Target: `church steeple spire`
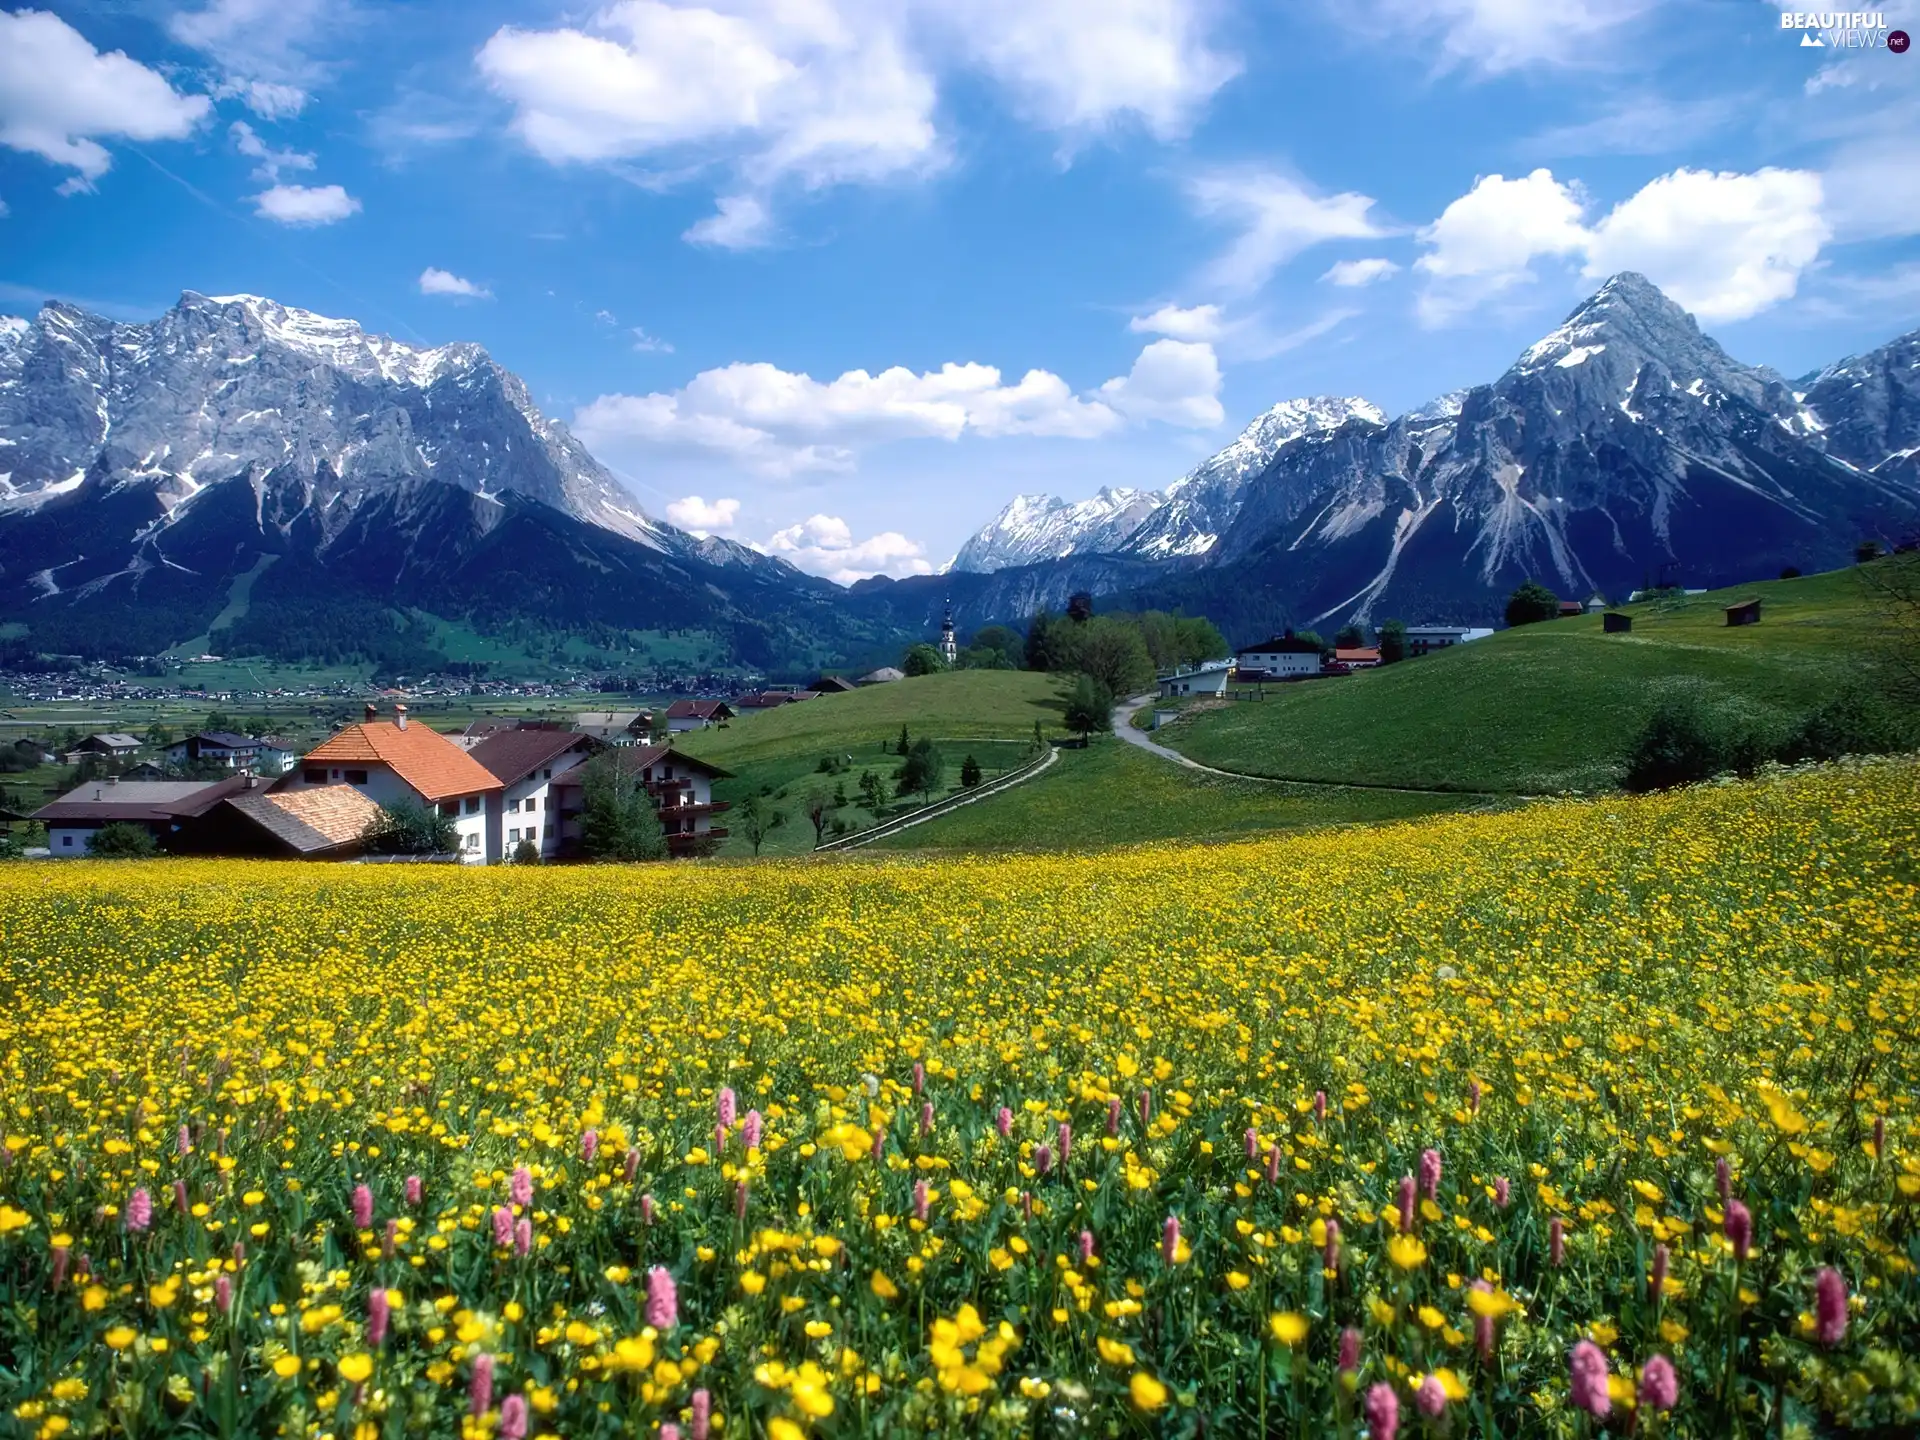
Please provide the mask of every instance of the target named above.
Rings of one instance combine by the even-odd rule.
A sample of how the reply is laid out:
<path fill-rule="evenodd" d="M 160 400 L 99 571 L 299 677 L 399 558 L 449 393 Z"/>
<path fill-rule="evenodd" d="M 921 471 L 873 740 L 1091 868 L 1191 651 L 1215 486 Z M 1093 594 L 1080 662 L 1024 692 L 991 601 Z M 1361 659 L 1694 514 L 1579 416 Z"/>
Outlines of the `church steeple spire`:
<path fill-rule="evenodd" d="M 951 666 L 957 662 L 957 644 L 950 595 L 945 602 L 940 641 L 940 651 L 947 664 Z"/>

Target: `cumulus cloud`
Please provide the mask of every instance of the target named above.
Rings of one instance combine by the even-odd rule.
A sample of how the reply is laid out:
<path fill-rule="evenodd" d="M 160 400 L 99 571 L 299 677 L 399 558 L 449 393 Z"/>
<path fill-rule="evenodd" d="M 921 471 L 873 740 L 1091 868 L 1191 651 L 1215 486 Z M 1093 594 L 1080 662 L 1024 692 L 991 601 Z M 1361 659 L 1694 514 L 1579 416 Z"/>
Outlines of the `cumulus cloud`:
<path fill-rule="evenodd" d="M 1461 68 L 1494 75 L 1525 69 L 1590 66 L 1611 55 L 1614 37 L 1651 7 L 1654 0 L 1559 0 L 1551 5 L 1534 0 L 1358 0 L 1342 0 L 1337 11 L 1345 23 L 1361 22 L 1377 38 L 1384 34 L 1403 44 L 1410 35 L 1434 40 L 1441 69 Z"/>
<path fill-rule="evenodd" d="M 934 573 L 923 546 L 898 532 L 887 531 L 856 541 L 848 524 L 838 517 L 817 513 L 803 521 L 774 533 L 765 544 L 753 547 L 785 560 L 804 571 L 846 586 L 880 574 L 896 578 Z"/>
<path fill-rule="evenodd" d="M 1480 177 L 1468 193 L 1453 201 L 1432 224 L 1419 231 L 1419 239 L 1430 248 L 1415 264 L 1430 282 L 1419 299 L 1420 316 L 1428 323 L 1445 323 L 1507 289 L 1534 278 L 1530 263 L 1538 256 L 1572 256 L 1584 251 L 1590 237 L 1582 222 L 1584 198 L 1576 187 L 1558 182 L 1549 170 L 1542 167 L 1512 181 L 1498 174 Z"/>
<path fill-rule="evenodd" d="M 1744 319 L 1794 295 L 1800 275 L 1815 261 L 1834 230 L 1822 213 L 1823 186 L 1817 173 L 1767 168 L 1749 174 L 1682 169 L 1656 178 L 1589 226 L 1583 193 L 1542 168 L 1521 179 L 1485 176 L 1419 235 L 1430 248 L 1415 265 L 1430 282 L 1419 299 L 1420 314 L 1429 324 L 1445 323 L 1495 295 L 1535 277 L 1531 264 L 1540 257 L 1578 258 L 1582 275 L 1591 280 L 1624 270 L 1639 270 L 1704 322 Z"/>
<path fill-rule="evenodd" d="M 253 174 L 253 179 L 269 184 L 277 182 L 284 170 L 311 171 L 316 163 L 316 157 L 310 153 L 287 150 L 274 150 L 247 122 L 239 121 L 230 126 L 229 133 L 239 153 L 258 162 Z"/>
<path fill-rule="evenodd" d="M 769 197 L 782 183 L 811 188 L 924 175 L 945 166 L 949 152 L 937 125 L 941 81 L 954 70 L 982 73 L 1000 85 L 1021 115 L 1046 128 L 1077 136 L 1132 119 L 1163 138 L 1184 133 L 1216 90 L 1240 70 L 1238 59 L 1214 47 L 1208 32 L 1216 7 L 1207 0 L 1127 0 L 1091 7 L 1079 0 L 703 0 L 615 0 L 585 19 L 547 29 L 504 25 L 480 49 L 476 63 L 483 81 L 513 108 L 512 128 L 535 153 L 556 164 L 645 160 L 682 175 L 717 165 L 731 174 L 716 214 L 685 232 L 689 242 L 738 248 L 770 242 Z"/>
<path fill-rule="evenodd" d="M 1822 178 L 1809 172 L 1767 168 L 1748 174 L 1681 169 L 1656 179 L 1613 209 L 1593 230 L 1583 271 L 1590 279 L 1628 269 L 1643 271 L 1674 300 L 1706 322 L 1746 318 L 1794 295 L 1800 274 L 1812 264 L 1833 232 L 1821 214 Z"/>
<path fill-rule="evenodd" d="M 576 413 L 572 426 L 590 446 L 636 441 L 717 452 L 759 472 L 776 476 L 852 469 L 857 447 L 912 437 L 954 440 L 969 432 L 985 436 L 1023 435 L 1089 438 L 1118 429 L 1121 417 L 1105 403 L 1081 399 L 1055 374 L 1035 369 L 1008 385 L 994 366 L 952 363 L 922 374 L 898 366 L 875 374 L 856 369 L 826 383 L 763 363 L 738 363 L 700 373 L 679 390 L 667 393 L 602 396 Z"/>
<path fill-rule="evenodd" d="M 62 190 L 83 189 L 108 171 L 113 159 L 99 139 L 117 137 L 146 141 L 183 138 L 191 134 L 212 109 L 206 96 L 181 94 L 161 75 L 118 51 L 103 54 L 67 22 L 47 11 L 0 12 L 0 145 L 34 155 L 76 172 Z"/>
<path fill-rule="evenodd" d="M 737 521 L 741 501 L 733 498 L 719 498 L 710 503 L 698 494 L 670 502 L 666 507 L 666 517 L 672 523 L 702 537 L 732 530 Z"/>
<path fill-rule="evenodd" d="M 1376 202 L 1368 196 L 1351 192 L 1328 196 L 1318 195 L 1294 178 L 1263 168 L 1213 170 L 1199 175 L 1188 184 L 1189 197 L 1199 213 L 1239 228 L 1238 238 L 1203 271 L 1206 283 L 1234 294 L 1258 290 L 1281 265 L 1312 246 L 1332 240 L 1379 238 L 1389 232 L 1368 216 Z"/>
<path fill-rule="evenodd" d="M 1184 134 L 1213 94 L 1242 70 L 1239 58 L 1215 48 L 1208 33 L 1213 7 L 1190 0 L 1121 0 L 1090 6 L 1079 0 L 943 0 L 923 5 L 929 17 L 945 22 L 944 31 L 954 51 L 991 75 L 1012 93 L 1017 110 L 1040 126 L 1066 132 L 1097 129 L 1131 117 L 1162 139 Z"/>
<path fill-rule="evenodd" d="M 1190 428 L 1207 428 L 1218 424 L 1225 416 L 1218 396 L 1223 379 L 1211 344 L 1164 339 L 1149 343 L 1138 356 L 1128 376 L 1107 381 L 1098 393 L 1110 406 L 1130 418 L 1155 420 Z"/>
<path fill-rule="evenodd" d="M 491 299 L 493 294 L 490 290 L 474 282 L 440 268 L 429 266 L 421 273 L 418 282 L 419 291 L 423 295 L 478 299 Z"/>
<path fill-rule="evenodd" d="M 311 48 L 341 27 L 349 12 L 345 0 L 212 0 L 201 9 L 176 11 L 166 24 L 173 39 L 208 56 L 219 76 L 216 92 L 223 98 L 237 98 L 262 119 L 275 120 L 298 115 L 309 101 L 311 89 L 324 77 L 324 68 L 309 54 Z"/>
<path fill-rule="evenodd" d="M 1168 303 L 1148 315 L 1132 317 L 1128 329 L 1134 333 L 1160 334 L 1177 340 L 1196 341 L 1211 341 L 1219 338 L 1224 328 L 1221 310 L 1217 305 L 1206 304 L 1185 309 Z"/>
<path fill-rule="evenodd" d="M 315 187 L 284 184 L 277 184 L 253 197 L 257 213 L 263 217 L 289 226 L 321 226 L 338 222 L 360 211 L 362 203 L 337 184 Z"/>
<path fill-rule="evenodd" d="M 1335 262 L 1320 278 L 1324 281 L 1340 287 L 1351 288 L 1363 287 L 1387 278 L 1399 271 L 1400 265 L 1386 258 L 1372 257 Z"/>

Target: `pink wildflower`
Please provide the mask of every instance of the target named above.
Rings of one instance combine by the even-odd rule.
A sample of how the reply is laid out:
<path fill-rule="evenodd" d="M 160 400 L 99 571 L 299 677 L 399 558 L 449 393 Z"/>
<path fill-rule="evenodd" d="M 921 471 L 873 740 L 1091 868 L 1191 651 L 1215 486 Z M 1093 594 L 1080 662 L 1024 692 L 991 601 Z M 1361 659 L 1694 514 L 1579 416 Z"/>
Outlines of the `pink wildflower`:
<path fill-rule="evenodd" d="M 658 1440 L 681 1440 L 681 1430 L 677 1424 L 670 1422 L 665 1422 L 661 1425 L 658 1435 Z"/>
<path fill-rule="evenodd" d="M 626 1152 L 623 1176 L 626 1183 L 632 1184 L 636 1177 L 639 1162 L 641 1157 L 637 1149 L 631 1148 Z"/>
<path fill-rule="evenodd" d="M 1442 1157 L 1437 1149 L 1429 1148 L 1422 1152 L 1419 1165 L 1419 1189 L 1426 1198 L 1435 1200 L 1442 1172 Z"/>
<path fill-rule="evenodd" d="M 1342 1331 L 1339 1344 L 1338 1357 L 1338 1370 L 1345 1375 L 1353 1375 L 1357 1373 L 1360 1361 L 1362 1342 L 1361 1332 L 1353 1327 L 1348 1327 Z"/>
<path fill-rule="evenodd" d="M 1649 1302 L 1657 1305 L 1663 1297 L 1670 1261 L 1669 1248 L 1664 1244 L 1657 1244 L 1654 1251 L 1651 1273 L 1649 1279 Z"/>
<path fill-rule="evenodd" d="M 1848 1323 L 1848 1293 L 1844 1278 L 1833 1267 L 1823 1267 L 1816 1273 L 1815 1290 L 1816 1337 L 1820 1344 L 1830 1347 L 1838 1344 L 1844 1336 Z"/>
<path fill-rule="evenodd" d="M 1398 1231 L 1403 1234 L 1410 1234 L 1414 1228 L 1415 1210 L 1415 1183 L 1412 1176 L 1404 1176 L 1399 1183 L 1398 1192 Z"/>
<path fill-rule="evenodd" d="M 378 1348 L 382 1345 L 388 1330 L 390 1315 L 390 1306 L 385 1288 L 376 1287 L 368 1295 L 366 1336 L 367 1342 L 371 1347 Z"/>
<path fill-rule="evenodd" d="M 1876 1116 L 1873 1122 L 1872 1133 L 1873 1148 L 1876 1159 L 1884 1158 L 1885 1150 L 1885 1132 L 1886 1124 L 1884 1116 Z"/>
<path fill-rule="evenodd" d="M 1152 1110 L 1152 1094 L 1150 1089 L 1141 1089 L 1138 1100 L 1138 1108 L 1140 1123 L 1143 1129 L 1150 1123 Z"/>
<path fill-rule="evenodd" d="M 912 1091 L 915 1096 L 919 1096 L 924 1092 L 925 1084 L 925 1069 L 923 1063 L 916 1061 L 912 1068 Z"/>
<path fill-rule="evenodd" d="M 232 1279 L 224 1273 L 216 1277 L 214 1290 L 216 1306 L 224 1314 L 231 1311 L 233 1297 Z"/>
<path fill-rule="evenodd" d="M 1053 1161 L 1053 1153 L 1051 1147 L 1043 1143 L 1035 1146 L 1033 1153 L 1033 1165 L 1037 1175 L 1044 1178 L 1051 1172 Z"/>
<path fill-rule="evenodd" d="M 1095 1253 L 1095 1241 L 1091 1232 L 1083 1229 L 1079 1236 L 1079 1249 L 1080 1263 L 1084 1266 L 1090 1263 Z"/>
<path fill-rule="evenodd" d="M 51 1280 L 52 1288 L 57 1290 L 64 1285 L 68 1272 L 70 1256 L 69 1246 L 57 1245 L 52 1248 L 52 1269 Z"/>
<path fill-rule="evenodd" d="M 665 1331 L 677 1326 L 677 1290 L 672 1274 L 663 1267 L 655 1266 L 648 1271 L 647 1281 L 648 1295 L 646 1310 L 646 1322 L 656 1330 Z"/>
<path fill-rule="evenodd" d="M 1744 1262 L 1750 1254 L 1752 1235 L 1752 1217 L 1747 1207 L 1740 1200 L 1730 1200 L 1725 1207 L 1724 1232 L 1732 1245 L 1737 1261 Z"/>
<path fill-rule="evenodd" d="M 640 1202 L 643 1224 L 650 1227 L 655 1219 L 656 1202 L 650 1192 L 642 1195 Z"/>
<path fill-rule="evenodd" d="M 1033 1217 L 1033 1204 L 1031 1191 L 1021 1191 L 1021 1201 L 1023 1220 L 1030 1224 Z"/>
<path fill-rule="evenodd" d="M 734 1197 L 734 1207 L 736 1218 L 743 1219 L 747 1213 L 749 1198 L 749 1185 L 747 1180 L 743 1178 L 736 1182 Z"/>
<path fill-rule="evenodd" d="M 135 1188 L 128 1200 L 125 1213 L 125 1225 L 130 1232 L 139 1233 L 148 1229 L 152 1219 L 152 1204 L 150 1195 L 145 1188 Z"/>
<path fill-rule="evenodd" d="M 1003 1106 L 998 1109 L 996 1117 L 996 1128 L 1002 1140 L 1010 1138 L 1013 1118 L 1013 1114 L 1009 1107 Z"/>
<path fill-rule="evenodd" d="M 1549 1222 L 1549 1256 L 1551 1265 L 1558 1269 L 1564 1264 L 1565 1254 L 1565 1227 L 1561 1217 L 1555 1216 Z"/>
<path fill-rule="evenodd" d="M 518 1165 L 513 1172 L 509 1184 L 509 1197 L 512 1204 L 522 1207 L 530 1206 L 532 1199 L 532 1177 L 527 1167 Z"/>
<path fill-rule="evenodd" d="M 1108 1136 L 1117 1136 L 1122 1113 L 1122 1105 L 1119 1096 L 1114 1096 L 1109 1099 L 1106 1125 Z"/>
<path fill-rule="evenodd" d="M 1642 1407 L 1658 1411 L 1670 1411 L 1676 1405 L 1678 1398 L 1678 1379 L 1672 1363 L 1665 1356 L 1655 1355 L 1649 1359 L 1643 1369 L 1638 1389 L 1638 1402 Z"/>
<path fill-rule="evenodd" d="M 597 1129 L 590 1128 L 582 1134 L 581 1148 L 582 1162 L 589 1165 L 593 1164 L 598 1151 L 600 1138 Z"/>
<path fill-rule="evenodd" d="M 716 1124 L 713 1132 L 715 1153 L 718 1153 L 725 1150 L 729 1132 L 727 1126 Z"/>
<path fill-rule="evenodd" d="M 1316 1090 L 1313 1102 L 1313 1109 L 1317 1121 L 1323 1123 L 1326 1116 L 1328 1105 L 1326 1094 L 1324 1090 Z"/>
<path fill-rule="evenodd" d="M 1434 1375 L 1428 1374 L 1422 1380 L 1416 1391 L 1415 1402 L 1421 1413 L 1431 1419 L 1437 1419 L 1445 1410 L 1447 1399 L 1443 1383 Z"/>
<path fill-rule="evenodd" d="M 689 1406 L 691 1413 L 691 1440 L 709 1440 L 711 1417 L 711 1399 L 709 1391 L 703 1388 L 694 1391 L 690 1397 Z"/>
<path fill-rule="evenodd" d="M 176 1179 L 173 1183 L 173 1194 L 176 1211 L 181 1214 L 186 1214 L 188 1210 L 188 1188 L 184 1179 Z"/>
<path fill-rule="evenodd" d="M 371 1227 L 374 1209 L 374 1197 L 369 1186 L 362 1184 L 354 1188 L 351 1199 L 353 1222 L 356 1229 L 363 1230 Z"/>
<path fill-rule="evenodd" d="M 1163 1224 L 1162 1245 L 1163 1260 L 1170 1265 L 1175 1262 L 1178 1254 L 1181 1236 L 1179 1222 L 1176 1216 L 1169 1214 Z"/>
<path fill-rule="evenodd" d="M 510 1208 L 500 1205 L 492 1211 L 491 1219 L 493 1234 L 493 1242 L 496 1246 L 503 1247 L 510 1245 L 513 1240 L 514 1217 Z"/>
<path fill-rule="evenodd" d="M 1328 1219 L 1325 1225 L 1325 1240 L 1323 1258 L 1323 1263 L 1326 1270 L 1333 1271 L 1339 1269 L 1341 1232 L 1338 1220 Z"/>
<path fill-rule="evenodd" d="M 735 1093 L 732 1088 L 723 1086 L 716 1094 L 716 1113 L 717 1123 L 724 1129 L 731 1129 L 735 1122 L 737 1111 L 737 1102 Z"/>
<path fill-rule="evenodd" d="M 932 1132 L 934 1125 L 934 1108 L 931 1101 L 927 1101 L 922 1104 L 919 1120 L 919 1132 L 921 1137 L 926 1137 Z"/>
<path fill-rule="evenodd" d="M 1715 1175 L 1716 1187 L 1723 1209 L 1731 1199 L 1731 1166 L 1726 1156 L 1719 1156 L 1715 1162 Z"/>
<path fill-rule="evenodd" d="M 1468 1089 L 1468 1106 L 1470 1115 L 1476 1116 L 1480 1107 L 1482 1096 L 1482 1088 L 1477 1079 L 1470 1079 Z"/>
<path fill-rule="evenodd" d="M 1244 1134 L 1244 1142 L 1247 1160 L 1252 1161 L 1258 1157 L 1260 1148 L 1258 1132 L 1255 1127 L 1248 1126 Z"/>
<path fill-rule="evenodd" d="M 516 1223 L 514 1231 L 514 1245 L 516 1256 L 523 1258 L 530 1254 L 532 1246 L 532 1221 L 523 1217 Z"/>
<path fill-rule="evenodd" d="M 178 1126 L 176 1148 L 177 1154 L 184 1156 L 190 1153 L 192 1148 L 189 1127 L 184 1123 Z"/>
<path fill-rule="evenodd" d="M 1371 1386 L 1367 1392 L 1364 1405 L 1370 1440 L 1396 1440 L 1399 1420 L 1399 1409 L 1397 1396 L 1390 1383 L 1380 1382 Z"/>
<path fill-rule="evenodd" d="M 1494 1321 L 1492 1316 L 1477 1313 L 1473 1315 L 1474 1338 L 1476 1350 L 1483 1362 L 1491 1361 L 1494 1345 Z M 1470 1287 L 1474 1292 L 1491 1293 L 1491 1286 L 1483 1279 L 1476 1279 Z"/>
<path fill-rule="evenodd" d="M 930 1213 L 930 1193 L 928 1183 L 923 1179 L 915 1182 L 913 1193 L 913 1206 L 915 1218 L 924 1225 L 927 1221 Z"/>
<path fill-rule="evenodd" d="M 757 1109 L 748 1111 L 742 1122 L 742 1138 L 744 1146 L 749 1150 L 757 1149 L 761 1142 L 763 1130 L 763 1117 Z"/>
<path fill-rule="evenodd" d="M 884 1127 L 876 1127 L 873 1134 L 873 1139 L 871 1147 L 871 1158 L 878 1161 L 883 1157 L 886 1138 L 886 1131 Z"/>
<path fill-rule="evenodd" d="M 476 1356 L 473 1361 L 469 1390 L 469 1406 L 471 1415 L 478 1417 L 486 1413 L 491 1404 L 493 1382 L 494 1360 L 490 1354 L 483 1353 Z"/>
<path fill-rule="evenodd" d="M 1510 1202 L 1510 1180 L 1503 1175 L 1494 1180 L 1494 1199 L 1497 1208 L 1505 1210 Z"/>
<path fill-rule="evenodd" d="M 411 1207 L 418 1207 L 423 1201 L 423 1183 L 421 1177 L 417 1175 L 409 1175 L 405 1182 L 405 1195 L 407 1204 Z"/>
<path fill-rule="evenodd" d="M 382 1246 L 382 1256 L 386 1259 L 393 1258 L 397 1242 L 397 1221 L 392 1218 L 385 1222 Z"/>
<path fill-rule="evenodd" d="M 1281 1152 L 1278 1144 L 1274 1143 L 1269 1147 L 1266 1158 L 1266 1179 L 1269 1184 L 1278 1184 L 1280 1176 L 1280 1160 Z"/>
<path fill-rule="evenodd" d="M 1057 1130 L 1058 1146 L 1060 1162 L 1064 1167 L 1070 1160 L 1072 1137 L 1072 1126 L 1067 1122 L 1063 1121 L 1058 1124 Z"/>
<path fill-rule="evenodd" d="M 528 1404 L 523 1395 L 515 1394 L 506 1397 L 502 1402 L 497 1433 L 498 1440 L 526 1440 L 528 1428 Z M 661 1431 L 664 1440 L 666 1426 Z"/>
<path fill-rule="evenodd" d="M 1582 1340 L 1575 1345 L 1570 1355 L 1570 1402 L 1574 1408 L 1584 1410 L 1596 1419 L 1604 1419 L 1610 1414 L 1611 1404 L 1608 1388 L 1608 1366 L 1605 1353 L 1592 1341 Z"/>

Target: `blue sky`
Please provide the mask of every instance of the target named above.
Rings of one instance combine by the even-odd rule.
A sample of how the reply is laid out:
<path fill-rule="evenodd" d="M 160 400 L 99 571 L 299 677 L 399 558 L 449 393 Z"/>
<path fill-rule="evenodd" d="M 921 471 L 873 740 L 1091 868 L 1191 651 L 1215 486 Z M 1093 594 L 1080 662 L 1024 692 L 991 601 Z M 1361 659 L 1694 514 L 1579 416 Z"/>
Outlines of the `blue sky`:
<path fill-rule="evenodd" d="M 1881 48 L 1886 30 L 1802 31 L 1756 0 L 1329 0 L 615 0 L 603 7 L 367 0 L 80 0 L 0 13 L 0 309 L 23 314 L 54 295 L 130 320 L 158 314 L 184 290 L 258 293 L 426 344 L 475 339 L 526 379 L 543 409 L 573 425 L 653 513 L 760 545 L 835 579 L 934 568 L 1014 493 L 1165 485 L 1278 399 L 1313 393 L 1363 394 L 1392 414 L 1497 373 L 1611 271 L 1639 268 L 1695 312 L 1736 356 L 1796 374 L 1920 325 L 1920 56 Z M 1883 9 L 1887 26 L 1920 32 L 1920 3 Z"/>

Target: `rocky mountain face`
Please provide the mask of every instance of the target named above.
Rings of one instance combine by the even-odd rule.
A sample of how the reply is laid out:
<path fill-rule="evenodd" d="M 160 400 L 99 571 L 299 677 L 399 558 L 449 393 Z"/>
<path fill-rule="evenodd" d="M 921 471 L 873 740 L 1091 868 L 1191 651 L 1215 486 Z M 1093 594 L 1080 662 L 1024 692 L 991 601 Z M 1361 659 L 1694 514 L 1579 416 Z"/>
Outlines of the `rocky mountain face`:
<path fill-rule="evenodd" d="M 0 321 L 0 617 L 83 654 L 107 642 L 144 654 L 204 631 L 248 576 L 250 601 L 299 607 L 309 626 L 327 597 L 472 615 L 479 612 L 642 629 L 702 626 L 727 632 L 749 653 L 778 650 L 767 628 L 797 609 L 808 625 L 836 635 L 831 587 L 730 541 L 696 538 L 650 517 L 564 426 L 540 414 L 522 381 L 471 343 L 423 349 L 256 296 L 206 297 L 188 291 L 174 308 L 149 324 L 121 324 L 51 302 L 32 321 Z"/>
<path fill-rule="evenodd" d="M 1109 553 L 1117 551 L 1166 497 L 1157 492 L 1105 486 L 1089 499 L 1071 503 L 1046 494 L 1018 495 L 961 547 L 949 567 L 951 571 L 984 573 L 1080 553 Z"/>
<path fill-rule="evenodd" d="M 1909 533 L 1920 518 L 1920 333 L 1791 384 L 1773 371 L 1738 363 L 1644 277 L 1625 273 L 1610 280 L 1492 383 L 1446 396 L 1392 421 L 1356 401 L 1271 446 L 1246 445 L 1247 461 L 1223 466 L 1228 504 L 1190 507 L 1190 523 L 1157 529 L 1185 492 L 1221 484 L 1194 472 L 1113 556 L 1075 555 L 1072 578 L 1139 604 L 1183 605 L 1250 630 L 1279 624 L 1334 625 L 1349 619 L 1488 620 L 1519 581 L 1537 577 L 1565 596 L 1614 595 L 1658 581 L 1710 586 L 1845 563 L 1862 535 Z M 995 577 L 1029 594 L 1060 590 L 1040 565 Z M 1135 561 L 1165 556 L 1165 563 L 1143 583 Z"/>

